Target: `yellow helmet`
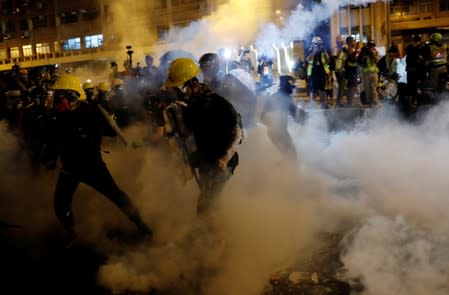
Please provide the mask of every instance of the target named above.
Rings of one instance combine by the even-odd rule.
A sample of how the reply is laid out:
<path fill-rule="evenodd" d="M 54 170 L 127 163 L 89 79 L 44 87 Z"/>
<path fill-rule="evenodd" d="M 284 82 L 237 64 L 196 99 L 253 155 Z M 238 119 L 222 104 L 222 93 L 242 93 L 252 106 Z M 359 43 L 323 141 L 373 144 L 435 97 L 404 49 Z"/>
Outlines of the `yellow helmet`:
<path fill-rule="evenodd" d="M 442 34 L 438 33 L 433 33 L 432 35 L 431 33 L 430 39 L 435 42 L 441 42 L 443 38 Z"/>
<path fill-rule="evenodd" d="M 81 85 L 80 79 L 76 76 L 72 74 L 68 73 L 66 73 L 61 76 L 61 77 L 57 79 L 52 88 L 55 90 L 71 90 L 77 92 L 79 95 L 79 99 L 81 100 L 85 100 L 86 96 L 84 91 Z"/>
<path fill-rule="evenodd" d="M 84 90 L 89 89 L 93 89 L 94 87 L 93 83 L 90 81 L 88 81 L 84 83 L 82 87 L 83 89 Z"/>
<path fill-rule="evenodd" d="M 110 87 L 107 82 L 101 82 L 97 85 L 97 89 L 100 91 L 108 92 L 110 89 Z"/>
<path fill-rule="evenodd" d="M 197 76 L 201 71 L 197 65 L 192 59 L 188 58 L 177 58 L 171 62 L 168 71 L 168 77 L 164 84 L 167 87 L 179 87 L 183 85 L 187 81 Z"/>

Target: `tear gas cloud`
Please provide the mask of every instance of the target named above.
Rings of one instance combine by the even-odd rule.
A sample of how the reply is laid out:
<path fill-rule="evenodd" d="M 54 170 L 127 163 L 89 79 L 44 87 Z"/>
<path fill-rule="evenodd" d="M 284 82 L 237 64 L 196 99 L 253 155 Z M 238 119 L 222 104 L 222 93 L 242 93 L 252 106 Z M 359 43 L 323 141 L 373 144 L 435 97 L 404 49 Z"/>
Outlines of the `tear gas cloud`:
<path fill-rule="evenodd" d="M 139 245 L 127 246 L 112 242 L 103 235 L 108 229 L 116 227 L 131 228 L 126 219 L 110 204 L 89 188 L 81 186 L 75 195 L 74 208 L 82 237 L 108 255 L 110 259 L 99 269 L 98 282 L 116 292 L 125 290 L 148 291 L 151 287 L 183 290 L 183 294 L 194 294 L 200 284 L 204 294 L 259 294 L 271 272 L 288 267 L 295 267 L 301 272 L 301 262 L 308 259 L 322 241 L 317 237 L 323 232 L 347 234 L 341 244 L 333 247 L 342 247 L 343 278 L 360 280 L 365 287 L 364 294 L 447 294 L 449 286 L 447 245 L 448 225 L 440 221 L 448 218 L 447 184 L 449 180 L 445 171 L 449 164 L 448 149 L 449 106 L 445 104 L 435 108 L 416 125 L 397 120 L 395 112 L 385 107 L 376 114 L 360 122 L 351 130 L 329 132 L 323 117 L 314 114 L 304 127 L 290 121 L 289 130 L 296 144 L 299 162 L 293 163 L 278 153 L 267 136 L 263 124 L 248 130 L 248 136 L 239 149 L 240 163 L 219 199 L 214 215 L 201 221 L 194 215 L 198 189 L 192 181 L 184 186 L 179 180 L 170 155 L 162 148 L 123 149 L 116 141 L 106 142 L 104 148 L 113 152 L 104 158 L 120 187 L 132 197 L 145 219 L 156 231 L 156 243 L 151 248 Z M 26 160 L 14 158 L 15 171 L 1 180 L 2 194 L 11 198 L 1 212 L 15 222 L 18 216 L 28 216 L 30 208 L 41 208 L 42 212 L 29 219 L 37 229 L 57 224 L 52 211 L 52 193 L 56 178 L 51 174 L 33 182 L 34 199 L 26 199 L 27 205 L 18 204 L 30 193 L 10 183 L 28 183 Z M 203 31 L 216 37 L 223 33 L 223 40 L 232 33 L 214 26 L 220 18 L 218 9 L 216 13 L 192 25 L 192 38 L 184 38 L 183 44 L 193 51 L 197 48 L 201 54 L 214 46 L 199 37 Z M 286 22 L 287 26 L 295 26 L 296 34 L 312 34 L 314 25 L 309 12 L 298 7 Z M 9 167 L 17 149 L 17 139 L 3 130 L 1 166 Z M 135 126 L 124 131 L 130 141 L 140 141 L 147 131 L 148 126 Z M 327 17 L 340 5 L 346 5 L 349 1 L 328 1 L 312 9 L 316 15 L 327 7 Z M 283 29 L 270 24 L 270 44 L 287 37 Z M 310 32 L 298 32 L 301 19 L 310 20 Z M 242 1 L 232 1 L 227 5 L 236 5 Z M 177 33 L 182 35 L 186 28 Z"/>
<path fill-rule="evenodd" d="M 156 244 L 151 247 L 140 245 L 126 246 L 105 236 L 112 227 L 132 231 L 132 226 L 113 205 L 88 187 L 81 185 L 74 198 L 74 211 L 81 239 L 109 256 L 108 260 L 100 269 L 98 277 L 100 283 L 116 292 L 127 290 L 148 290 L 153 287 L 184 290 L 183 294 L 190 294 L 193 283 L 199 283 L 206 294 L 259 294 L 272 271 L 290 267 L 303 271 L 301 262 L 310 257 L 322 241 L 318 237 L 321 232 L 342 233 L 346 236 L 337 247 L 342 247 L 343 279 L 358 279 L 365 287 L 364 294 L 448 294 L 448 224 L 440 221 L 448 219 L 447 177 L 449 138 L 447 133 L 449 124 L 449 104 L 443 104 L 432 110 L 417 125 L 397 120 L 395 113 L 385 106 L 376 114 L 364 119 L 349 130 L 328 132 L 324 117 L 312 116 L 304 127 L 290 121 L 289 128 L 298 152 L 299 163 L 291 163 L 276 150 L 268 138 L 263 124 L 248 130 L 248 136 L 239 149 L 240 164 L 219 199 L 216 214 L 206 221 L 195 218 L 195 207 L 198 190 L 194 183 L 181 184 L 172 165 L 172 158 L 162 149 L 123 149 L 119 142 L 106 140 L 103 148 L 110 151 L 104 158 L 119 186 L 133 198 L 145 219 L 157 233 Z M 38 178 L 31 178 L 26 157 L 17 157 L 18 144 L 15 137 L 8 133 L 2 123 L 1 166 L 5 173 L 0 187 L 2 196 L 1 219 L 24 226 L 23 233 L 32 241 L 44 236 L 47 230 L 58 227 L 52 208 L 52 198 L 57 172 L 46 172 Z M 148 126 L 135 126 L 124 131 L 129 140 L 141 140 Z M 208 275 L 198 273 L 213 269 Z"/>
<path fill-rule="evenodd" d="M 153 224 L 158 237 L 156 245 L 150 248 L 137 248 L 111 255 L 110 260 L 99 270 L 99 282 L 118 292 L 126 289 L 147 290 L 152 287 L 182 290 L 184 294 L 193 294 L 192 283 L 200 284 L 206 294 L 260 294 L 271 272 L 291 267 L 304 272 L 304 262 L 322 245 L 329 242 L 320 238 L 320 233 L 338 233 L 346 237 L 330 247 L 341 247 L 341 259 L 344 264 L 341 276 L 347 280 L 358 280 L 365 286 L 364 294 L 446 294 L 449 287 L 447 262 L 449 258 L 447 253 L 449 225 L 440 221 L 449 218 L 447 192 L 448 175 L 444 172 L 449 162 L 448 149 L 449 104 L 444 104 L 434 109 L 417 124 L 406 123 L 396 118 L 397 114 L 386 106 L 355 124 L 352 129 L 329 133 L 325 119 L 317 113 L 303 126 L 290 121 L 289 130 L 295 142 L 299 159 L 299 163 L 292 163 L 278 152 L 267 137 L 265 127 L 260 125 L 248 131 L 248 136 L 239 149 L 240 163 L 219 199 L 214 215 L 204 220 L 197 220 L 194 213 L 197 191 L 195 185 L 182 186 L 159 161 L 152 151 L 145 152 L 143 164 L 137 183 L 142 183 L 142 190 L 137 194 L 148 221 Z"/>

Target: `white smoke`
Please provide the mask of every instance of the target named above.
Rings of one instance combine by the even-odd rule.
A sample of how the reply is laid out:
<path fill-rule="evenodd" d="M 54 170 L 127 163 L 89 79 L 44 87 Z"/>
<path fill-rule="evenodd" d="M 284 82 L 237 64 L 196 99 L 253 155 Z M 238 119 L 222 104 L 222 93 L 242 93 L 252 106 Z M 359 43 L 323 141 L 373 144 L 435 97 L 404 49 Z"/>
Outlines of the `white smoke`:
<path fill-rule="evenodd" d="M 333 13 L 337 12 L 340 7 L 344 7 L 348 5 L 367 5 L 376 2 L 375 0 L 359 1 L 353 1 L 341 0 L 337 1 L 329 0 L 321 1 L 321 4 L 314 5 L 310 8 L 306 8 L 302 3 L 298 4 L 295 10 L 293 10 L 286 20 L 283 26 L 279 27 L 272 23 L 264 24 L 259 31 L 256 42 L 256 46 L 260 52 L 265 54 L 268 56 L 273 56 L 273 44 L 287 43 L 294 40 L 304 40 L 311 35 L 320 23 L 327 21 L 332 17 Z"/>
<path fill-rule="evenodd" d="M 323 223 L 342 224 L 350 220 L 342 229 L 347 228 L 349 232 L 343 245 L 344 253 L 342 260 L 345 266 L 347 279 L 359 279 L 365 288 L 364 294 L 447 294 L 449 286 L 447 261 L 449 257 L 445 252 L 448 243 L 447 236 L 449 228 L 445 221 L 448 215 L 447 183 L 449 179 L 444 172 L 449 162 L 446 152 L 449 142 L 448 132 L 449 120 L 447 113 L 449 105 L 445 103 L 433 109 L 421 118 L 423 122 L 416 125 L 396 120 L 393 112 L 387 108 L 383 109 L 371 120 L 363 123 L 355 130 L 327 135 L 309 130 L 298 131 L 298 143 L 303 164 L 309 169 L 317 170 L 328 187 L 327 200 L 331 209 L 326 211 Z"/>
<path fill-rule="evenodd" d="M 449 105 L 444 104 L 434 108 L 418 125 L 398 120 L 395 112 L 387 107 L 359 123 L 352 130 L 329 132 L 325 118 L 315 113 L 305 126 L 290 124 L 290 131 L 297 147 L 299 163 L 291 163 L 277 151 L 269 140 L 263 126 L 252 129 L 239 149 L 240 164 L 221 195 L 214 215 L 205 220 L 197 219 L 195 209 L 198 189 L 192 181 L 185 186 L 180 183 L 165 149 L 120 150 L 116 145 L 112 147 L 113 153 L 105 159 L 119 185 L 135 200 L 145 219 L 155 230 L 155 244 L 126 247 L 120 244 L 109 245 L 101 236 L 105 227 L 120 226 L 127 221 L 109 203 L 91 200 L 75 204 L 81 229 L 88 234 L 93 246 L 100 248 L 109 255 L 109 260 L 99 270 L 99 282 L 115 292 L 127 290 L 147 291 L 152 288 L 178 289 L 177 294 L 198 294 L 199 289 L 205 294 L 223 295 L 228 294 L 259 295 L 271 272 L 291 265 L 308 258 L 315 249 L 319 232 L 333 232 L 347 234 L 341 245 L 343 250 L 344 278 L 361 280 L 366 295 L 377 294 L 390 295 L 447 294 L 449 289 L 447 252 L 449 228 L 445 221 L 447 217 L 449 175 L 445 172 L 449 164 L 448 149 Z M 169 35 L 173 48 L 189 50 L 197 55 L 229 44 L 233 45 L 257 39 L 261 48 L 283 41 L 309 36 L 320 22 L 327 19 L 339 6 L 371 3 L 375 1 L 326 1 L 308 10 L 299 5 L 281 28 L 272 23 L 260 28 L 257 15 L 248 12 L 257 1 L 236 1 L 228 3 L 204 19 L 173 31 Z M 148 131 L 146 126 L 137 126 L 135 130 L 126 130 L 126 136 L 139 138 Z M 45 223 L 54 224 L 51 212 L 51 200 L 46 200 Z M 5 192 L 13 191 L 14 177 L 9 174 L 3 187 Z M 9 137 L 3 137 L 2 152 L 14 149 Z M 5 207 L 2 211 L 15 211 Z M 86 206 L 89 210 L 81 214 Z"/>
<path fill-rule="evenodd" d="M 341 242 L 344 271 L 343 278 L 348 281 L 357 280 L 364 285 L 364 294 L 446 294 L 449 287 L 446 249 L 448 244 L 449 225 L 443 221 L 449 218 L 447 192 L 448 175 L 444 172 L 449 164 L 448 152 L 449 104 L 443 104 L 433 109 L 417 124 L 399 120 L 394 110 L 386 106 L 353 125 L 353 129 L 328 132 L 325 119 L 317 111 L 304 126 L 291 122 L 289 129 L 297 147 L 299 163 L 291 163 L 278 152 L 268 138 L 263 124 L 251 130 L 239 150 L 240 162 L 235 174 L 228 182 L 211 219 L 197 220 L 194 211 L 198 191 L 192 186 L 164 185 L 169 177 L 163 167 L 157 166 L 161 173 L 146 182 L 140 197 L 147 199 L 146 203 L 140 203 L 150 221 L 156 220 L 155 230 L 159 235 L 156 244 L 148 248 L 142 247 L 116 255 L 100 269 L 99 277 L 101 282 L 117 292 L 124 289 L 147 290 L 151 287 L 183 290 L 183 294 L 196 294 L 192 285 L 198 284 L 204 294 L 260 294 L 271 272 L 294 265 L 301 272 L 303 266 L 300 262 L 309 259 L 322 241 L 318 237 L 320 233 L 336 233 L 347 237 Z M 148 174 L 158 162 L 148 153 L 148 160 L 142 169 L 142 177 L 148 179 Z"/>
<path fill-rule="evenodd" d="M 447 249 L 449 242 L 447 232 L 441 233 L 431 225 L 415 224 L 411 223 L 401 216 L 390 217 L 380 215 L 367 218 L 361 226 L 354 230 L 350 242 L 342 259 L 348 271 L 347 277 L 356 278 L 365 286 L 364 294 L 412 294 L 431 294 L 440 295 L 449 293 L 449 284 L 447 276 L 449 272 Z"/>

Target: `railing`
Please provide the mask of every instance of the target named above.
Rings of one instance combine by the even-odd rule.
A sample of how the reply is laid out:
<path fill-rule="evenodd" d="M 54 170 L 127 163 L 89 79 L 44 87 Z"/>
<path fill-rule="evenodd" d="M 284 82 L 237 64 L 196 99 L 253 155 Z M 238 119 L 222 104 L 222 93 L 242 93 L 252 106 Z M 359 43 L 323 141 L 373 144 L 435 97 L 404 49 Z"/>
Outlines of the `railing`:
<path fill-rule="evenodd" d="M 391 22 L 398 22 L 413 21 L 417 21 L 430 19 L 434 18 L 434 17 L 433 13 L 421 13 L 419 14 L 410 14 L 397 16 L 393 15 L 391 15 Z"/>
<path fill-rule="evenodd" d="M 93 48 L 89 49 L 85 49 L 77 50 L 70 51 L 56 52 L 41 54 L 35 54 L 28 56 L 24 56 L 12 58 L 4 59 L 0 59 L 0 65 L 12 65 L 18 63 L 18 64 L 22 63 L 33 62 L 46 61 L 50 59 L 54 59 L 79 56 L 90 56 L 94 54 L 103 52 L 105 48 Z"/>

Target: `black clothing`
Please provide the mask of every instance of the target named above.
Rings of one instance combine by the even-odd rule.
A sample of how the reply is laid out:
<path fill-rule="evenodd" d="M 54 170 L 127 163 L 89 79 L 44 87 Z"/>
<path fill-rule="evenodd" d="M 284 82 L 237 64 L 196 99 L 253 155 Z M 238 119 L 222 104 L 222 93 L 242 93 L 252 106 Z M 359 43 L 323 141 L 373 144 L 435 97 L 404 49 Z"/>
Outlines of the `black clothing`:
<path fill-rule="evenodd" d="M 196 146 L 198 151 L 207 162 L 214 162 L 226 154 L 227 149 L 231 146 L 235 139 L 235 129 L 239 122 L 237 112 L 229 101 L 215 93 L 211 92 L 208 94 L 193 98 L 185 112 L 184 117 L 186 125 L 192 132 L 195 138 Z"/>
<path fill-rule="evenodd" d="M 208 211 L 212 202 L 221 191 L 227 181 L 233 173 L 239 162 L 238 154 L 233 148 L 237 139 L 241 136 L 242 123 L 239 115 L 230 102 L 221 96 L 209 90 L 205 85 L 201 84 L 201 92 L 197 95 L 188 99 L 187 106 L 183 110 L 183 122 L 194 138 L 196 147 L 196 151 L 190 155 L 191 164 L 194 168 L 198 168 L 200 193 L 197 206 L 197 213 L 204 213 Z M 229 157 L 225 167 L 220 167 L 219 160 Z"/>
<path fill-rule="evenodd" d="M 57 182 L 54 201 L 56 214 L 63 226 L 69 231 L 73 230 L 73 215 L 71 211 L 71 204 L 73 195 L 80 182 L 86 183 L 111 200 L 117 207 L 121 209 L 143 234 L 151 234 L 150 230 L 143 222 L 138 212 L 127 195 L 119 189 L 103 161 L 101 154 L 101 141 L 103 135 L 115 136 L 115 133 L 103 115 L 95 105 L 88 105 L 81 102 L 76 109 L 55 114 L 52 121 L 52 135 L 49 147 L 53 147 L 52 151 L 57 151 L 61 158 L 62 168 Z"/>

